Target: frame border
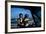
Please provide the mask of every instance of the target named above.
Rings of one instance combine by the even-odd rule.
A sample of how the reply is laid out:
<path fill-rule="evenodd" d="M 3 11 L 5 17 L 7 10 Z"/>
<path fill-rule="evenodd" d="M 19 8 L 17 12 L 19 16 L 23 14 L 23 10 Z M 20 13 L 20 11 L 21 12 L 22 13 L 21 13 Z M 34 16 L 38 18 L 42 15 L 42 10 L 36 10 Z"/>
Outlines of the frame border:
<path fill-rule="evenodd" d="M 31 32 L 40 32 L 45 31 L 45 3 L 43 2 L 33 2 L 21 1 L 5 1 L 5 33 L 20 33 Z M 7 20 L 8 16 L 7 15 L 7 2 L 15 2 L 26 3 L 32 3 L 36 4 L 34 3 L 39 4 L 43 4 L 44 6 L 44 30 L 38 30 L 36 31 L 37 30 L 33 31 L 26 31 L 14 32 L 8 32 L 8 31 L 7 27 L 8 29 L 7 24 L 8 23 Z"/>

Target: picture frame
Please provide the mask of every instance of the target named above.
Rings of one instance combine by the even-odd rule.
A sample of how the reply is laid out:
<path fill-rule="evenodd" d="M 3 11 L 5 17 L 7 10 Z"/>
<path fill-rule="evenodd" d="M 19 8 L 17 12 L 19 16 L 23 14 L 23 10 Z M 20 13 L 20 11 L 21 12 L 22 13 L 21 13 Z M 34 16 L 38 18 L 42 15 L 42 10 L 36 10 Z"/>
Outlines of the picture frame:
<path fill-rule="evenodd" d="M 40 31 L 45 31 L 45 3 L 42 3 L 42 2 L 24 2 L 24 1 L 8 1 L 8 2 L 7 1 L 5 2 L 5 33 L 40 32 Z M 40 10 L 41 12 L 40 14 L 41 14 L 41 19 L 40 19 L 41 21 L 40 22 L 42 23 L 40 24 L 41 26 L 35 26 L 35 27 L 31 27 L 31 28 L 13 28 L 13 29 L 11 29 L 11 20 L 10 19 L 11 19 L 11 15 L 12 13 L 11 13 L 11 7 L 15 6 L 14 7 L 17 7 L 18 8 L 19 7 L 20 8 L 22 6 L 23 9 L 23 6 L 25 6 L 24 8 L 26 8 L 26 5 L 28 7 L 30 6 L 32 10 L 33 11 L 35 9 L 35 10 Z M 41 7 L 41 8 L 37 9 L 37 7 Z M 34 20 L 34 17 L 33 17 L 33 20 Z M 34 9 L 33 8 L 34 8 Z M 36 9 L 35 8 L 36 8 Z M 18 10 L 18 9 L 17 9 Z M 18 14 L 18 13 L 17 13 Z M 32 15 L 33 16 L 33 15 Z"/>

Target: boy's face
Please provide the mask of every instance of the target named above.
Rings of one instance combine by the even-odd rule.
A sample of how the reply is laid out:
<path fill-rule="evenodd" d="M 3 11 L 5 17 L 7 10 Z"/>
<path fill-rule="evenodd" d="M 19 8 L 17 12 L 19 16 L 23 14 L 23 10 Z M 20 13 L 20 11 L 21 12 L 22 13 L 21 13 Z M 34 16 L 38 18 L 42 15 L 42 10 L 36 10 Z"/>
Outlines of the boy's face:
<path fill-rule="evenodd" d="M 20 18 L 23 18 L 23 15 L 20 15 Z"/>

